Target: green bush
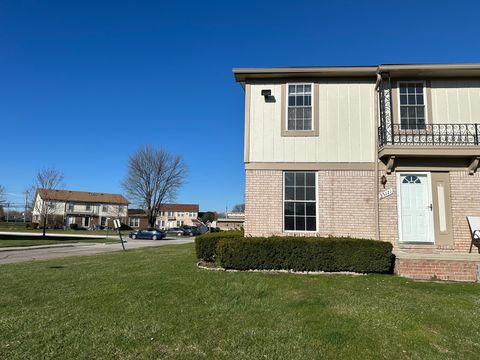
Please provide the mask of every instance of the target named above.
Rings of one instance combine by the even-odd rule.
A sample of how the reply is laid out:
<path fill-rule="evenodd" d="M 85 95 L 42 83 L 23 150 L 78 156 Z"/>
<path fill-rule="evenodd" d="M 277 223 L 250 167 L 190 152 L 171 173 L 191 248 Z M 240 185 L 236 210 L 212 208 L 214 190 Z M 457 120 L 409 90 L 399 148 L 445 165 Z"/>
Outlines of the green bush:
<path fill-rule="evenodd" d="M 70 226 L 70 229 L 75 230 L 79 229 L 78 228 L 78 224 L 74 223 L 72 223 L 68 226 Z"/>
<path fill-rule="evenodd" d="M 221 232 L 207 233 L 200 235 L 195 238 L 195 246 L 197 258 L 207 262 L 211 262 L 215 261 L 215 254 L 217 242 L 222 239 L 232 239 L 243 238 L 243 231 L 225 231 Z"/>
<path fill-rule="evenodd" d="M 274 270 L 281 269 L 299 271 L 319 271 L 334 272 L 345 271 L 363 273 L 391 273 L 393 269 L 392 245 L 387 242 L 363 239 L 343 238 L 291 237 L 272 237 L 268 238 L 245 238 L 235 239 L 223 238 L 216 244 L 216 254 L 220 265 L 226 269 L 249 270 L 255 269 Z"/>

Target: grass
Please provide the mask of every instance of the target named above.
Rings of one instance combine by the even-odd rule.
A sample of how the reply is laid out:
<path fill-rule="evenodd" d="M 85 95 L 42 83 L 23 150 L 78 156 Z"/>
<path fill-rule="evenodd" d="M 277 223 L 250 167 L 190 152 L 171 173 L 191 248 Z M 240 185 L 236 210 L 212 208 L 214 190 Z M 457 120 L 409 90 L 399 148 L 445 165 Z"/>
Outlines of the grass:
<path fill-rule="evenodd" d="M 289 274 L 231 273 L 196 269 L 193 244 L 188 244 L 37 262 L 0 265 L 0 359 L 54 358 L 68 359 L 292 359 L 477 359 L 480 352 L 480 286 L 476 284 L 455 284 L 412 281 L 389 275 L 358 276 L 306 276 Z"/>
<path fill-rule="evenodd" d="M 118 240 L 97 238 L 64 236 L 60 237 L 56 236 L 55 237 L 47 235 L 45 238 L 34 235 L 31 236 L 27 235 L 4 235 L 0 234 L 0 248 L 5 247 L 21 247 L 43 245 L 59 244 L 70 243 L 109 243 L 118 242 Z"/>

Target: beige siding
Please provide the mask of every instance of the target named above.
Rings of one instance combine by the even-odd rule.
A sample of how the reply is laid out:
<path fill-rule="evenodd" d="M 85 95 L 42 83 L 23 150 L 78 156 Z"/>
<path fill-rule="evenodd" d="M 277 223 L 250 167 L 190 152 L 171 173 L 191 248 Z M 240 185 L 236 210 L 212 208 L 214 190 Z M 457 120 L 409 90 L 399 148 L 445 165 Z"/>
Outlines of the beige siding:
<path fill-rule="evenodd" d="M 255 84 L 251 86 L 250 111 L 249 162 L 373 162 L 375 153 L 374 98 L 374 82 L 367 82 L 321 81 L 319 85 L 319 102 L 313 111 L 319 111 L 319 136 L 307 137 L 281 137 L 281 107 L 286 105 L 281 103 L 281 84 Z M 261 95 L 261 89 L 271 89 L 276 102 L 266 102 Z"/>
<path fill-rule="evenodd" d="M 431 80 L 432 106 L 432 111 L 433 123 L 480 123 L 480 79 L 472 79 L 470 80 Z"/>

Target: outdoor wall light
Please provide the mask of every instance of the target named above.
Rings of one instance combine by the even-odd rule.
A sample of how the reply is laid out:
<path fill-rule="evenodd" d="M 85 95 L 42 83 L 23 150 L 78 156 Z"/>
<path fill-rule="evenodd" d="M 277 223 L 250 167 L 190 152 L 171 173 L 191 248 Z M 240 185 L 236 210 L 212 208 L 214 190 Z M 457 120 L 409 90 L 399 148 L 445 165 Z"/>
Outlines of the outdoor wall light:
<path fill-rule="evenodd" d="M 385 175 L 382 175 L 381 179 L 381 183 L 385 189 L 385 185 L 387 184 L 387 179 Z"/>
<path fill-rule="evenodd" d="M 262 90 L 261 91 L 261 95 L 264 96 L 265 100 L 269 98 L 271 95 L 271 90 L 269 89 L 264 89 Z"/>

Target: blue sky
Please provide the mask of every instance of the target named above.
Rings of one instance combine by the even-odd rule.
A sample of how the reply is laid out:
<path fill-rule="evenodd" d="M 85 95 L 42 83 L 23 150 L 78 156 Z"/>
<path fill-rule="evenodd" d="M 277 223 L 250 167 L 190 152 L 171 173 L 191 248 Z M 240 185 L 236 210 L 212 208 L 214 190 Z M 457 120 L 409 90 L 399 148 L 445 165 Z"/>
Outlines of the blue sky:
<path fill-rule="evenodd" d="M 18 195 L 31 183 L 38 169 L 44 166 L 53 166 L 63 171 L 68 189 L 120 193 L 128 156 L 141 144 L 152 144 L 183 155 L 189 166 L 189 178 L 178 198 L 179 202 L 199 203 L 202 210 L 223 210 L 243 201 L 244 191 L 243 146 L 243 90 L 234 81 L 231 71 L 233 67 L 263 67 L 329 65 L 367 65 L 383 63 L 415 63 L 480 62 L 478 14 L 480 6 L 476 1 L 404 1 L 400 2 L 372 1 L 199 1 L 195 2 L 131 1 L 12 1 L 2 0 L 0 5 L 0 136 L 2 147 L 0 166 L 0 183 L 6 187 L 11 201 L 20 202 Z"/>

